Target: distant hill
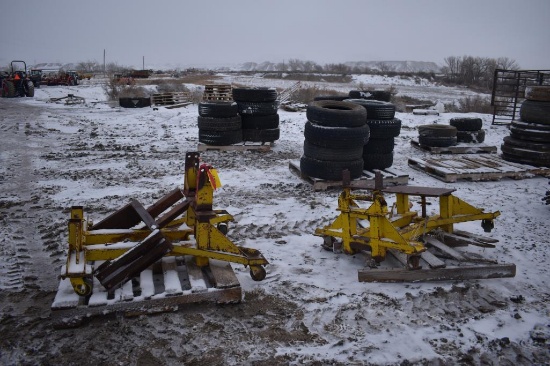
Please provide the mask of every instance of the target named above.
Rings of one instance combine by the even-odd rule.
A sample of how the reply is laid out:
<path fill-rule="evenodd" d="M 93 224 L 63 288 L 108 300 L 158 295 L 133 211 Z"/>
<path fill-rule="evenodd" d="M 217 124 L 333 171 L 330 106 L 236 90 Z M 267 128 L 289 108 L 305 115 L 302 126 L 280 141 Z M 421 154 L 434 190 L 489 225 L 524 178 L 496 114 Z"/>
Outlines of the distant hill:
<path fill-rule="evenodd" d="M 358 67 L 359 68 L 368 68 L 379 71 L 409 72 L 440 72 L 441 68 L 435 62 L 415 61 L 359 61 L 357 62 L 345 62 L 346 65 L 352 68 Z"/>

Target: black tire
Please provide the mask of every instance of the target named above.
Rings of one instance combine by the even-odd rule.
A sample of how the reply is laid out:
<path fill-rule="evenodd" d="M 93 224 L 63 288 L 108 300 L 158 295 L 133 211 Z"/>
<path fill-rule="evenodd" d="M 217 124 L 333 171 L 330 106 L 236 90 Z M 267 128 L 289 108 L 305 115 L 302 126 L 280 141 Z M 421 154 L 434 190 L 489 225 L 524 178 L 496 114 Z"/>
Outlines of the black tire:
<path fill-rule="evenodd" d="M 315 101 L 310 103 L 307 108 L 306 113 L 308 121 L 322 126 L 335 127 L 359 127 L 365 125 L 367 113 L 364 108 L 356 104 L 337 101 L 326 100 L 324 101 Z"/>
<path fill-rule="evenodd" d="M 529 100 L 540 101 L 546 101 L 550 102 L 550 86 L 530 86 L 525 88 L 525 99 Z"/>
<path fill-rule="evenodd" d="M 35 88 L 33 83 L 31 82 L 33 81 L 28 81 L 27 84 L 27 89 L 25 93 L 26 96 L 29 97 L 34 97 L 35 92 Z"/>
<path fill-rule="evenodd" d="M 267 116 L 257 115 L 248 115 L 244 114 L 241 116 L 242 122 L 242 129 L 271 129 L 279 127 L 279 114 L 265 115 Z"/>
<path fill-rule="evenodd" d="M 15 97 L 15 87 L 13 83 L 13 82 L 4 80 L 2 86 L 2 97 L 5 97 L 10 98 Z"/>
<path fill-rule="evenodd" d="M 391 92 L 384 90 L 375 90 L 373 91 L 368 91 L 371 95 L 368 99 L 380 101 L 389 102 L 391 101 Z"/>
<path fill-rule="evenodd" d="M 369 97 L 370 95 L 370 93 L 368 92 L 356 90 L 351 90 L 348 94 L 349 98 L 352 99 L 365 99 Z"/>
<path fill-rule="evenodd" d="M 457 131 L 478 131 L 482 129 L 482 120 L 479 118 L 451 118 L 449 124 L 452 126 L 456 127 Z"/>
<path fill-rule="evenodd" d="M 371 120 L 367 119 L 367 124 L 370 129 L 370 134 L 371 138 L 381 139 L 395 137 L 399 136 L 401 128 L 401 120 L 397 118 L 387 120 Z"/>
<path fill-rule="evenodd" d="M 364 145 L 363 152 L 366 154 L 387 154 L 393 152 L 394 148 L 394 137 L 386 138 L 373 138 L 372 135 L 368 142 Z"/>
<path fill-rule="evenodd" d="M 395 117 L 395 113 L 396 107 L 392 104 L 387 102 L 375 100 L 359 99 L 348 99 L 344 101 L 360 105 L 366 109 L 367 115 L 367 119 L 372 120 L 390 120 Z"/>
<path fill-rule="evenodd" d="M 269 115 L 276 114 L 278 109 L 278 102 L 237 102 L 239 114 L 244 115 L 242 114 L 253 115 Z"/>
<path fill-rule="evenodd" d="M 328 180 L 342 181 L 343 176 L 342 172 L 346 169 L 349 170 L 351 179 L 359 178 L 362 174 L 363 170 L 363 160 L 359 159 L 354 161 L 327 161 L 314 159 L 304 155 L 300 160 L 300 169 L 301 173 L 311 177 Z"/>
<path fill-rule="evenodd" d="M 550 131 L 537 130 L 519 127 L 518 125 L 510 125 L 510 134 L 512 137 L 524 140 L 543 142 L 550 142 Z"/>
<path fill-rule="evenodd" d="M 419 136 L 419 141 L 420 145 L 432 147 L 448 147 L 453 146 L 457 144 L 457 138 L 456 136 L 452 137 L 443 137 L 423 136 Z"/>
<path fill-rule="evenodd" d="M 258 87 L 256 88 L 233 88 L 232 93 L 233 99 L 238 102 L 274 102 L 277 98 L 278 94 L 275 88 Z"/>
<path fill-rule="evenodd" d="M 501 157 L 505 160 L 516 163 L 532 165 L 533 166 L 546 167 L 550 167 L 550 162 L 546 162 L 523 157 L 503 152 L 502 153 Z"/>
<path fill-rule="evenodd" d="M 226 118 L 205 117 L 197 116 L 198 129 L 205 131 L 225 131 L 240 130 L 242 127 L 241 117 L 237 115 L 237 116 Z"/>
<path fill-rule="evenodd" d="M 333 95 L 324 95 L 320 96 L 314 97 L 314 101 L 332 100 L 333 101 L 342 101 L 346 99 L 349 99 L 349 96 Z"/>
<path fill-rule="evenodd" d="M 541 124 L 550 124 L 550 101 L 541 101 L 525 100 L 522 104 L 520 108 L 520 117 L 522 121 L 527 122 L 531 122 Z"/>
<path fill-rule="evenodd" d="M 544 152 L 550 151 L 550 141 L 546 143 L 544 142 L 540 142 L 528 141 L 515 138 L 511 136 L 507 136 L 503 139 L 505 145 L 510 146 L 532 150 Z"/>
<path fill-rule="evenodd" d="M 432 125 L 422 125 L 418 126 L 419 136 L 424 137 L 456 137 L 457 133 L 456 127 L 448 125 L 430 124 Z"/>
<path fill-rule="evenodd" d="M 120 97 L 119 99 L 119 103 L 120 107 L 127 108 L 138 108 L 149 107 L 151 104 L 151 99 L 147 97 L 138 97 L 134 98 L 130 97 Z"/>
<path fill-rule="evenodd" d="M 550 166 L 550 151 L 538 151 L 515 146 L 504 143 L 501 146 L 502 153 L 514 158 L 521 160 L 529 161 L 539 166 Z"/>
<path fill-rule="evenodd" d="M 204 117 L 209 117 L 224 118 L 237 116 L 238 112 L 238 107 L 236 102 L 213 102 L 203 101 L 198 104 L 198 110 L 199 116 Z"/>
<path fill-rule="evenodd" d="M 393 152 L 388 153 L 375 153 L 363 154 L 364 169 L 368 170 L 379 169 L 385 169 L 391 167 L 393 164 Z"/>
<path fill-rule="evenodd" d="M 485 130 L 481 129 L 482 130 L 474 131 L 457 131 L 457 142 L 460 143 L 480 143 L 484 142 L 486 133 Z"/>
<path fill-rule="evenodd" d="M 550 131 L 550 125 L 540 124 L 528 122 L 518 121 L 512 121 L 510 126 L 518 129 L 531 130 L 534 132 L 539 131 Z"/>
<path fill-rule="evenodd" d="M 310 158 L 318 160 L 333 161 L 354 161 L 362 158 L 363 153 L 363 149 L 361 146 L 355 147 L 348 149 L 337 149 L 326 147 L 319 146 L 311 143 L 307 140 L 304 140 L 304 155 Z"/>
<path fill-rule="evenodd" d="M 318 146 L 339 149 L 350 149 L 356 147 L 363 147 L 368 141 L 370 133 L 369 127 L 365 125 L 358 127 L 335 127 L 329 128 L 314 124 L 308 121 L 305 125 L 304 134 L 305 137 L 309 142 Z"/>
<path fill-rule="evenodd" d="M 264 143 L 265 142 L 274 142 L 280 138 L 280 131 L 278 127 L 273 129 L 242 129 L 242 137 L 243 141 L 260 142 Z"/>
<path fill-rule="evenodd" d="M 199 128 L 199 142 L 209 145 L 218 146 L 225 146 L 229 145 L 236 144 L 243 141 L 242 136 L 242 130 L 224 131 L 218 131 L 200 130 Z"/>

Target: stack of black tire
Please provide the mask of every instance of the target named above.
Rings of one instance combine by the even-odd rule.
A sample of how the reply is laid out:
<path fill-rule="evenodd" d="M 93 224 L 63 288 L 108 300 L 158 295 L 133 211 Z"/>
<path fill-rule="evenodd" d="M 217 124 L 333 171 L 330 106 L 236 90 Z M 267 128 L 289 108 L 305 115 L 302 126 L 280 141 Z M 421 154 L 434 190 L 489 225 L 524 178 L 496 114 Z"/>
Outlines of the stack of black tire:
<path fill-rule="evenodd" d="M 307 108 L 306 115 L 308 120 L 305 125 L 304 136 L 304 153 L 300 161 L 300 170 L 302 174 L 312 177 L 327 180 L 342 180 L 344 170 L 348 170 L 352 179 L 359 178 L 363 171 L 363 147 L 369 140 L 370 130 L 366 122 L 366 110 L 359 105 L 341 101 L 321 100 L 311 102 Z"/>
<path fill-rule="evenodd" d="M 401 124 L 401 120 L 395 117 L 395 105 L 388 102 L 362 99 L 348 99 L 345 101 L 360 105 L 366 110 L 367 116 L 366 124 L 369 126 L 370 133 L 370 137 L 363 149 L 363 153 L 364 169 L 370 170 L 377 169 L 386 169 L 393 165 L 394 138 L 400 134 Z"/>
<path fill-rule="evenodd" d="M 457 117 L 455 118 L 451 118 L 449 122 L 450 125 L 456 127 L 457 131 L 456 137 L 457 139 L 457 143 L 480 143 L 484 142 L 485 138 L 485 131 L 482 127 L 482 121 L 480 118 L 468 117 Z"/>
<path fill-rule="evenodd" d="M 435 124 L 431 124 L 429 125 L 422 125 L 418 126 L 419 137 L 419 141 L 418 141 L 421 146 L 434 147 L 448 147 L 453 146 L 457 144 L 457 130 L 456 126 Z"/>
<path fill-rule="evenodd" d="M 218 146 L 225 146 L 238 143 L 243 141 L 242 130 L 242 123 L 240 115 L 238 113 L 238 108 L 237 103 L 230 101 L 204 101 L 199 103 L 198 108 L 199 115 L 198 118 L 199 142 L 209 145 Z"/>
<path fill-rule="evenodd" d="M 505 160 L 538 166 L 550 167 L 550 86 L 535 86 L 526 88 L 525 95 L 526 100 L 522 104 L 520 108 L 520 121 L 512 121 L 510 128 L 510 136 L 505 137 L 501 146 L 502 156 Z"/>
<path fill-rule="evenodd" d="M 232 88 L 233 100 L 237 103 L 238 109 L 242 122 L 242 135 L 243 141 L 260 142 L 273 142 L 279 139 L 280 136 L 278 111 L 277 92 L 275 88 L 257 87 L 259 88 Z"/>

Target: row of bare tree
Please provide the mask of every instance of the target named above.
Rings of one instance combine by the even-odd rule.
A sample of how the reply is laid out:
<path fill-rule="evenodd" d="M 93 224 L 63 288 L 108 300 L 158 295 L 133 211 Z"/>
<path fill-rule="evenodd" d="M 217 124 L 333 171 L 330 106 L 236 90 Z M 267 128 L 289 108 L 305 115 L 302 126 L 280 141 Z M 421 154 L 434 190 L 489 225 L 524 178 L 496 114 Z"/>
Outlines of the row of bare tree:
<path fill-rule="evenodd" d="M 455 84 L 460 84 L 470 86 L 477 86 L 488 89 L 492 87 L 494 72 L 496 69 L 517 70 L 519 66 L 516 61 L 505 57 L 501 57 L 496 59 L 492 58 L 487 58 L 467 56 L 458 57 L 456 56 L 451 56 L 444 59 L 446 65 L 442 68 L 446 81 Z"/>

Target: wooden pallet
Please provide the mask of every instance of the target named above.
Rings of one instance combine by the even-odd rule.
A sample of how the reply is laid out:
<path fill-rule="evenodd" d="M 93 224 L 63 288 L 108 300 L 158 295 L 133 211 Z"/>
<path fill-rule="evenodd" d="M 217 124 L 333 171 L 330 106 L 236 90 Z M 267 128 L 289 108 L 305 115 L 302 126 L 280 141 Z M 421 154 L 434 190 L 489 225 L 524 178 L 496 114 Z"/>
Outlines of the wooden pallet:
<path fill-rule="evenodd" d="M 411 140 L 411 145 L 416 148 L 422 151 L 429 152 L 435 154 L 467 154 L 490 153 L 497 153 L 497 146 L 491 146 L 481 143 L 462 143 L 458 145 L 446 147 L 433 147 L 429 146 L 421 145 L 418 140 Z"/>
<path fill-rule="evenodd" d="M 317 178 L 311 177 L 302 173 L 300 169 L 300 161 L 289 161 L 289 168 L 291 172 L 304 180 L 312 184 L 314 191 L 324 191 L 330 188 L 342 188 L 343 186 L 342 181 L 330 181 Z M 384 186 L 391 185 L 404 185 L 408 184 L 409 176 L 406 174 L 398 172 L 392 169 L 385 169 L 380 171 L 382 175 Z M 364 170 L 361 177 L 353 180 L 350 183 L 350 187 L 358 189 L 370 189 L 374 188 L 375 179 L 375 175 L 374 171 Z"/>
<path fill-rule="evenodd" d="M 151 95 L 151 104 L 154 106 L 167 106 L 180 105 L 185 103 L 190 104 L 190 94 L 187 92 L 167 92 L 165 93 L 159 93 Z"/>
<path fill-rule="evenodd" d="M 94 276 L 92 295 L 87 297 L 78 296 L 74 291 L 68 278 L 61 281 L 51 308 L 51 317 L 55 328 L 63 328 L 79 326 L 87 318 L 114 313 L 120 313 L 126 316 L 132 316 L 177 310 L 179 305 L 203 302 L 226 303 L 237 303 L 241 301 L 242 291 L 236 275 L 229 263 L 210 259 L 210 265 L 201 269 L 195 265 L 193 257 L 164 257 L 135 278 L 113 291 L 107 292 Z"/>
<path fill-rule="evenodd" d="M 257 142 L 244 142 L 237 144 L 222 146 L 209 145 L 199 142 L 197 147 L 197 151 L 201 152 L 202 151 L 245 151 L 252 150 L 256 151 L 265 152 L 270 151 L 273 144 L 272 142 L 267 142 L 263 143 Z"/>
<path fill-rule="evenodd" d="M 497 240 L 476 235 L 466 232 L 456 230 L 453 234 L 445 233 L 440 233 L 436 236 L 425 236 L 423 240 L 428 250 L 421 254 L 420 269 L 407 269 L 407 256 L 401 252 L 391 249 L 387 252 L 391 255 L 379 267 L 373 268 L 367 267 L 358 271 L 358 278 L 360 282 L 407 282 L 453 280 L 483 279 L 494 278 L 514 277 L 516 272 L 516 265 L 507 263 L 502 264 L 473 253 L 468 253 L 458 248 L 470 245 L 480 246 L 486 248 L 494 248 Z"/>
<path fill-rule="evenodd" d="M 207 84 L 204 91 L 203 96 L 203 101 L 233 101 L 232 92 L 232 86 L 229 84 Z"/>
<path fill-rule="evenodd" d="M 520 179 L 529 178 L 537 175 L 550 176 L 550 168 L 538 167 L 506 161 L 497 156 L 486 154 L 485 155 L 469 156 L 465 155 L 455 156 L 441 156 L 430 158 L 408 158 L 408 165 L 414 169 L 424 172 L 429 175 L 445 182 L 455 182 L 462 179 L 466 180 L 477 181 L 499 180 L 506 177 L 514 179 Z"/>

